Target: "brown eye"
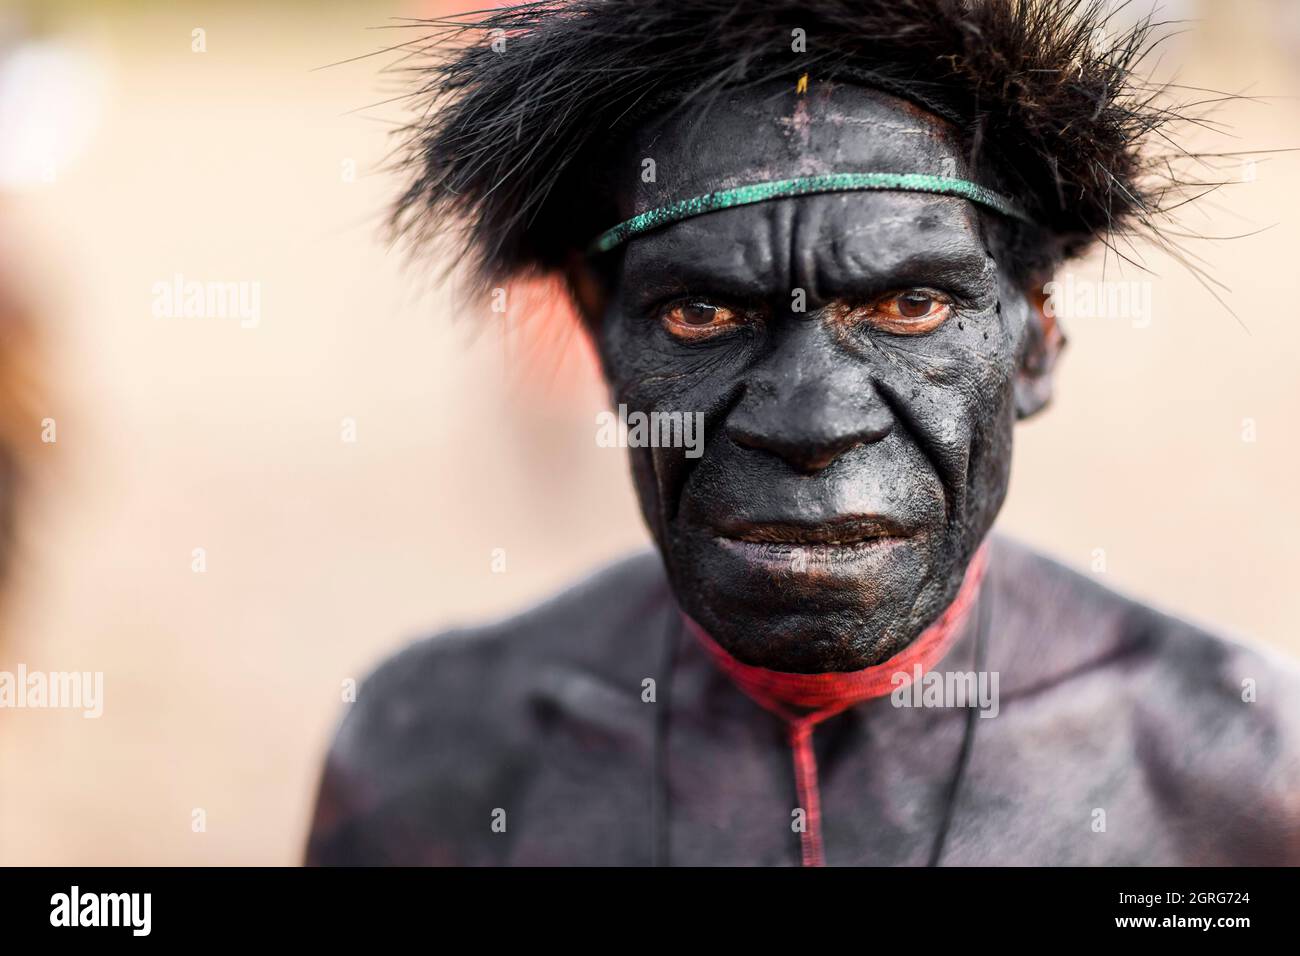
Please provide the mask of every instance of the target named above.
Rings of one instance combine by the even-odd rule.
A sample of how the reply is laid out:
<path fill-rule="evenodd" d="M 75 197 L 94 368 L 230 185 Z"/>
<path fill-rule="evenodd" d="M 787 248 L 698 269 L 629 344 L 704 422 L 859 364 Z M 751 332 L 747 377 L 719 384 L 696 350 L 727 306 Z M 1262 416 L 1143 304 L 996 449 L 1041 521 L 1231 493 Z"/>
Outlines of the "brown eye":
<path fill-rule="evenodd" d="M 739 324 L 739 316 L 733 310 L 705 302 L 690 302 L 676 305 L 663 313 L 662 320 L 667 331 L 675 337 L 687 340 L 696 340 L 705 338 L 729 329 Z"/>
<path fill-rule="evenodd" d="M 714 307 L 701 304 L 691 304 L 680 308 L 681 319 L 688 325 L 699 326 L 711 324 L 718 310 Z"/>
<path fill-rule="evenodd" d="M 896 301 L 898 310 L 902 317 L 913 319 L 925 317 L 931 313 L 935 301 L 929 296 L 922 293 L 906 293 L 897 297 Z"/>
<path fill-rule="evenodd" d="M 926 290 L 913 289 L 892 293 L 880 299 L 862 311 L 862 319 L 875 327 L 887 332 L 905 335 L 924 334 L 942 325 L 951 315 L 951 301 L 938 293 Z"/>

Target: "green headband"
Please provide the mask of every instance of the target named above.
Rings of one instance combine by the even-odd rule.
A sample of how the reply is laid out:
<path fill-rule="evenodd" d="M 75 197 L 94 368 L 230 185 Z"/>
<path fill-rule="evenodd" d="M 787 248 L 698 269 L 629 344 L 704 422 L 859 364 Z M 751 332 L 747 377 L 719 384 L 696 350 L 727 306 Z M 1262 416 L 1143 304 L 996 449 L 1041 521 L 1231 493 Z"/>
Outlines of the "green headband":
<path fill-rule="evenodd" d="M 947 177 L 912 173 L 839 173 L 763 182 L 713 192 L 668 204 L 637 215 L 613 227 L 596 238 L 589 248 L 593 254 L 606 252 L 633 238 L 660 227 L 705 213 L 774 199 L 822 193 L 887 190 L 933 193 L 960 197 L 982 205 L 1006 216 L 1032 223 L 1031 219 L 1009 198 L 970 181 Z"/>

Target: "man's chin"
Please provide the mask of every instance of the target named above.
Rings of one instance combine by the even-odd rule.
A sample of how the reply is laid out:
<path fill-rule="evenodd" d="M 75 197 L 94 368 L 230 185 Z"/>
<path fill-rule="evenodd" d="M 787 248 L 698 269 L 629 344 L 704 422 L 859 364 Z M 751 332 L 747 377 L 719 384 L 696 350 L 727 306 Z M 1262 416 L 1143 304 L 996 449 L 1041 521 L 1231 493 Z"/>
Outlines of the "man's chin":
<path fill-rule="evenodd" d="M 734 657 L 747 664 L 779 671 L 806 673 L 859 670 L 885 661 L 904 646 L 909 636 L 889 608 L 861 609 L 841 609 L 812 613 L 804 610 L 773 607 L 759 617 L 750 612 L 715 617 L 709 612 L 692 615 L 711 637 Z"/>
<path fill-rule="evenodd" d="M 848 545 L 749 541 L 700 532 L 680 538 L 670 562 L 674 589 L 685 611 L 724 648 L 745 663 L 780 670 L 810 673 L 861 669 L 885 660 L 914 637 L 913 618 L 924 611 L 922 596 L 932 575 L 929 535 L 882 535 Z"/>

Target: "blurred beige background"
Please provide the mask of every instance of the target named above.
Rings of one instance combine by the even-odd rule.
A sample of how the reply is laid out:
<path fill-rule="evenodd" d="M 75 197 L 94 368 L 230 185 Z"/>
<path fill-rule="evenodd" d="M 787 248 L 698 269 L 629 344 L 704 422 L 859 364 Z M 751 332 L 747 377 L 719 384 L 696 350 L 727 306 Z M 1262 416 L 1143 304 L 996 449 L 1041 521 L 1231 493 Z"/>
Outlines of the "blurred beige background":
<path fill-rule="evenodd" d="M 30 425 L 36 466 L 4 609 L 0 669 L 104 671 L 104 716 L 45 710 L 0 711 L 0 864 L 292 864 L 299 859 L 322 754 L 342 709 L 341 687 L 405 641 L 444 626 L 508 615 L 609 559 L 646 544 L 620 452 L 593 442 L 603 392 L 584 363 L 537 348 L 480 328 L 429 275 L 384 248 L 377 227 L 395 182 L 380 171 L 397 105 L 373 106 L 396 92 L 377 72 L 391 56 L 317 69 L 393 42 L 377 25 L 436 9 L 424 3 L 202 3 L 0 5 L 0 57 L 24 48 L 55 52 L 49 87 L 9 89 L 9 116 L 38 116 L 36 149 L 0 172 L 0 247 L 37 310 L 47 392 Z M 1273 227 L 1254 237 L 1199 245 L 1248 333 L 1177 264 L 1156 257 L 1149 328 L 1119 317 L 1074 321 L 1054 408 L 1020 430 L 1011 493 L 1000 527 L 1087 571 L 1104 548 L 1107 583 L 1230 633 L 1290 653 L 1300 653 L 1300 496 L 1296 496 L 1300 269 L 1300 154 L 1281 154 L 1226 171 L 1244 182 L 1219 191 L 1188 224 L 1217 236 Z M 1300 145 L 1300 12 L 1290 0 L 1166 2 L 1168 16 L 1200 18 L 1164 54 L 1188 85 L 1279 97 L 1224 109 L 1236 137 L 1211 148 L 1249 150 Z M 154 318 L 153 285 L 184 278 L 260 282 L 261 320 Z M 52 141 L 59 157 L 41 172 L 22 167 Z M 57 443 L 38 443 L 44 417 L 56 419 Z M 1143 278 L 1111 259 L 1107 277 Z M 194 548 L 206 549 L 207 572 L 191 570 Z M 191 52 L 195 28 L 205 30 L 206 53 Z M 1075 271 L 1082 278 L 1100 275 L 1100 259 Z M 505 549 L 506 573 L 491 568 L 496 548 Z M 192 831 L 193 810 L 205 811 L 206 831 Z M 343 441 L 344 418 L 355 421 L 356 442 Z"/>

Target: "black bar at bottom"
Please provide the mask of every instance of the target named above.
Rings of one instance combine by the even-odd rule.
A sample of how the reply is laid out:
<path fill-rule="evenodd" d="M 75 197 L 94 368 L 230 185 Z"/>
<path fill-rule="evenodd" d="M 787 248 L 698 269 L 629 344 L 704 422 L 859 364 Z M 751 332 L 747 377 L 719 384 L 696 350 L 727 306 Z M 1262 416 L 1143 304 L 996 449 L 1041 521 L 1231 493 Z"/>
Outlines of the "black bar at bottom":
<path fill-rule="evenodd" d="M 683 941 L 691 937 L 660 937 L 661 931 L 701 929 L 734 942 L 790 930 L 871 941 L 958 942 L 1045 941 L 1044 929 L 1062 942 L 1096 938 L 1185 939 L 1194 935 L 1230 943 L 1256 931 L 1287 932 L 1296 926 L 1295 869 L 855 869 L 797 870 L 719 869 L 314 870 L 261 868 L 0 868 L 0 930 L 7 942 L 74 937 L 81 943 L 151 939 L 198 943 L 286 941 L 326 943 L 409 939 L 420 946 L 470 946 L 523 933 L 531 944 L 621 945 L 632 940 Z"/>

